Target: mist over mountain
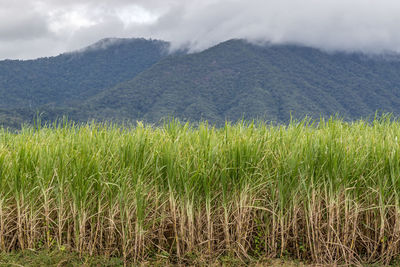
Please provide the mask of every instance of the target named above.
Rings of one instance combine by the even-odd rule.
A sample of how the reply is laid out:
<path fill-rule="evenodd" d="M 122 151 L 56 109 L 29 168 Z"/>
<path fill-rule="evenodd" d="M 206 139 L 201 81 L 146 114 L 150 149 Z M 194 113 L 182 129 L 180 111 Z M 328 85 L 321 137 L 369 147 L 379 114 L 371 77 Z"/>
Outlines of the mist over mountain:
<path fill-rule="evenodd" d="M 85 103 L 97 111 L 93 115 L 100 119 L 105 118 L 115 119 L 121 117 L 129 117 L 133 119 L 144 119 L 151 122 L 158 121 L 167 114 L 192 121 L 204 119 L 221 124 L 227 119 L 232 121 L 257 118 L 279 122 L 287 122 L 291 116 L 302 118 L 307 115 L 316 118 L 338 114 L 348 119 L 355 119 L 372 115 L 377 111 L 400 113 L 400 93 L 400 62 L 394 54 L 390 59 L 359 54 L 335 53 L 329 54 L 316 49 L 292 45 L 257 46 L 242 40 L 230 40 L 199 53 L 166 58 L 162 60 L 130 81 L 121 84 L 90 99 Z"/>
<path fill-rule="evenodd" d="M 338 114 L 346 119 L 356 119 L 375 115 L 376 111 L 400 114 L 400 61 L 397 54 L 374 56 L 357 53 L 329 53 L 313 48 L 296 45 L 255 45 L 243 40 L 235 39 L 224 42 L 201 52 L 188 54 L 184 52 L 168 54 L 169 43 L 163 41 L 139 39 L 105 39 L 77 52 L 63 54 L 56 57 L 25 61 L 0 61 L 0 121 L 4 126 L 17 127 L 21 122 L 30 122 L 36 113 L 42 113 L 43 119 L 50 121 L 65 115 L 78 122 L 93 120 L 131 121 L 142 120 L 155 124 L 168 115 L 193 122 L 204 119 L 221 126 L 225 120 L 256 119 L 279 122 L 287 122 L 291 116 L 298 118 L 309 116 L 316 118 Z"/>
<path fill-rule="evenodd" d="M 400 2 L 396 0 L 276 0 L 207 0 L 195 1 L 173 0 L 73 0 L 66 1 L 54 0 L 0 0 L 0 15 L 3 22 L 0 26 L 0 59 L 30 59 L 42 56 L 56 55 L 65 51 L 75 50 L 109 36 L 127 37 L 136 36 L 166 40 L 170 42 L 173 48 L 186 48 L 192 51 L 202 51 L 226 40 L 240 38 L 255 42 L 259 41 L 277 44 L 295 43 L 331 51 L 360 51 L 378 54 L 388 51 L 400 52 Z"/>

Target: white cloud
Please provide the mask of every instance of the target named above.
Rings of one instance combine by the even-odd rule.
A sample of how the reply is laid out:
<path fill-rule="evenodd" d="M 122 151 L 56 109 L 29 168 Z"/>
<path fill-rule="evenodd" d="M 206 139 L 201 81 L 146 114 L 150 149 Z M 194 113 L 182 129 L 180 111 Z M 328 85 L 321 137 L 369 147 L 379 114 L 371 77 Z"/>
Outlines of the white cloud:
<path fill-rule="evenodd" d="M 116 10 L 116 13 L 123 23 L 127 25 L 136 24 L 150 24 L 156 22 L 158 16 L 154 14 L 140 6 L 136 5 L 132 5 L 130 6 L 124 7 Z"/>
<path fill-rule="evenodd" d="M 276 43 L 292 42 L 332 50 L 353 50 L 377 53 L 384 51 L 400 51 L 400 1 L 395 0 L 184 0 L 14 0 L 0 0 L 0 58 L 28 58 L 51 55 L 80 48 L 107 37 L 141 37 L 165 39 L 172 42 L 174 48 L 189 45 L 194 52 L 231 38 L 245 38 L 251 40 Z M 32 42 L 31 48 L 27 49 Z"/>

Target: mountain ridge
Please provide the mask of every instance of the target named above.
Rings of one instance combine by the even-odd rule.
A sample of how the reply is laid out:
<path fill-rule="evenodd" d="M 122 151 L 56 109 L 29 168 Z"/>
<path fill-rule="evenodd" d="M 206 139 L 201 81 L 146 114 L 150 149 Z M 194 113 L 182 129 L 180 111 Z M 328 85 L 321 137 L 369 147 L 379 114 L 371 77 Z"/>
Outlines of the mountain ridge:
<path fill-rule="evenodd" d="M 317 117 L 338 114 L 346 119 L 355 119 L 374 115 L 377 110 L 384 112 L 392 112 L 396 115 L 400 114 L 400 61 L 398 55 L 382 56 L 371 56 L 358 53 L 329 53 L 313 48 L 290 44 L 284 45 L 256 45 L 240 39 L 232 39 L 200 52 L 188 54 L 184 51 L 167 54 L 168 43 L 157 40 L 134 39 L 133 43 L 138 42 L 136 46 L 129 46 L 129 39 L 104 39 L 75 54 L 61 54 L 58 59 L 64 60 L 54 74 L 52 88 L 61 87 L 66 88 L 65 84 L 71 84 L 71 88 L 53 101 L 43 100 L 40 91 L 35 91 L 35 97 L 42 101 L 36 101 L 32 107 L 20 107 L 23 111 L 16 111 L 12 105 L 19 101 L 26 104 L 26 95 L 7 94 L 4 88 L 5 75 L 0 73 L 0 94 L 4 97 L 0 104 L 0 121 L 5 125 L 4 110 L 16 117 L 16 121 L 28 121 L 28 113 L 33 114 L 37 111 L 44 111 L 46 120 L 52 120 L 66 114 L 73 120 L 83 122 L 93 119 L 97 120 L 130 121 L 142 120 L 154 123 L 167 116 L 174 116 L 180 119 L 191 121 L 206 120 L 221 126 L 226 120 L 257 119 L 279 122 L 287 122 L 293 116 L 300 118 L 306 116 Z M 40 68 L 34 66 L 34 70 L 26 73 L 19 72 L 21 79 L 40 74 Z M 66 71 L 71 71 L 71 64 L 65 60 L 73 61 L 78 68 L 76 74 L 68 76 Z M 67 80 L 85 77 L 78 82 Z M 47 61 L 39 60 L 30 63 L 42 63 Z M 104 86 L 98 86 L 98 81 L 102 81 Z M 5 64 L 3 60 L 0 64 L 0 69 Z M 22 114 L 20 119 L 14 114 Z M 91 57 L 91 52 L 97 56 Z"/>
<path fill-rule="evenodd" d="M 400 104 L 398 90 L 393 90 L 397 97 L 377 95 L 380 99 L 379 103 L 367 103 L 362 97 L 362 93 L 356 93 L 357 86 L 373 82 L 378 86 L 376 81 L 385 82 L 376 78 L 364 80 L 359 73 L 368 73 L 371 77 L 379 75 L 373 71 L 374 64 L 382 64 L 387 68 L 388 62 L 377 59 L 364 60 L 361 55 L 351 54 L 328 54 L 318 50 L 294 45 L 261 47 L 249 44 L 240 40 L 231 40 L 199 53 L 176 57 L 166 58 L 142 73 L 129 82 L 137 84 L 126 86 L 126 82 L 105 93 L 119 90 L 124 97 L 118 100 L 131 102 L 138 110 L 130 110 L 131 114 L 136 112 L 149 121 L 158 121 L 167 110 L 172 115 L 183 118 L 188 114 L 165 102 L 169 95 L 181 96 L 189 93 L 183 100 L 175 96 L 174 101 L 180 101 L 175 107 L 198 107 L 200 103 L 206 103 L 198 113 L 207 114 L 207 109 L 215 111 L 208 115 L 204 118 L 214 121 L 217 116 L 220 124 L 226 119 L 238 120 L 248 113 L 247 120 L 256 117 L 280 122 L 289 121 L 291 112 L 301 118 L 307 115 L 314 116 L 340 114 L 350 118 L 372 115 L 383 106 L 392 106 Z M 164 95 L 158 102 L 154 101 L 156 94 L 149 100 L 140 98 L 138 93 L 150 90 Z M 151 105 L 157 102 L 159 116 L 152 111 L 143 110 L 142 104 Z M 198 89 L 199 98 L 188 102 L 193 87 Z M 386 94 L 389 87 L 399 86 L 400 80 L 396 79 L 394 83 L 387 85 L 381 93 Z M 332 90 L 338 90 L 344 84 L 351 85 L 341 91 L 339 95 L 332 94 Z M 104 96 L 103 106 L 113 99 L 112 95 Z M 325 68 L 329 68 L 329 72 L 337 72 L 341 75 L 331 75 L 327 78 Z M 128 103 L 121 103 L 114 99 L 115 106 L 127 106 Z M 396 74 L 400 71 L 399 62 L 390 62 L 396 65 Z M 344 69 L 340 61 L 353 65 Z M 142 88 L 138 85 L 146 82 L 152 86 Z M 194 115 L 188 117 L 193 120 L 202 119 L 198 116 Z M 368 98 L 375 92 L 369 88 Z M 164 81 L 174 81 L 172 87 Z M 352 73 L 352 68 L 356 69 L 356 74 Z M 158 77 L 154 77 L 151 73 L 157 73 Z M 197 63 L 198 58 L 202 60 L 201 64 Z M 357 99 L 358 106 L 352 100 Z M 313 76 L 313 72 L 319 75 Z M 389 113 L 394 109 L 388 109 Z M 266 111 L 260 114 L 260 110 Z"/>

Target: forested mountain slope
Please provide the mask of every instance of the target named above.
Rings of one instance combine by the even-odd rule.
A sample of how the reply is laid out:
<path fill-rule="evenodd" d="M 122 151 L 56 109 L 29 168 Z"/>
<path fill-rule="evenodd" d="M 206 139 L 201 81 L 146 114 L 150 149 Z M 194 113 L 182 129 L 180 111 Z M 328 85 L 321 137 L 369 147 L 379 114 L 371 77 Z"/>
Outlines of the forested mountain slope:
<path fill-rule="evenodd" d="M 205 119 L 222 124 L 225 119 L 231 120 L 260 118 L 280 122 L 288 121 L 291 115 L 301 118 L 307 115 L 315 117 L 337 114 L 350 119 L 371 116 L 377 111 L 400 113 L 400 61 L 395 57 L 388 58 L 364 56 L 360 54 L 326 53 L 316 49 L 291 45 L 269 46 L 257 46 L 241 40 L 230 40 L 200 53 L 170 57 L 162 60 L 130 81 L 123 83 L 88 100 L 85 104 L 91 110 L 90 117 L 101 119 L 116 119 L 120 118 L 143 119 L 154 122 L 167 115 L 192 120 Z"/>
<path fill-rule="evenodd" d="M 80 51 L 60 55 L 56 57 L 43 58 L 25 61 L 11 60 L 0 61 L 0 108 L 13 108 L 17 106 L 25 106 L 36 107 L 47 103 L 63 104 L 75 101 L 80 101 L 84 98 L 97 93 L 103 89 L 108 88 L 118 83 L 132 78 L 158 61 L 167 54 L 167 43 L 159 41 L 152 41 L 141 39 L 104 39 L 95 44 Z"/>
<path fill-rule="evenodd" d="M 241 119 L 261 119 L 278 122 L 287 122 L 291 116 L 302 118 L 307 115 L 317 118 L 337 114 L 347 119 L 373 116 L 376 111 L 400 114 L 400 60 L 398 55 L 373 56 L 351 53 L 328 53 L 317 49 L 295 45 L 254 45 L 242 40 L 230 40 L 201 52 L 189 54 L 183 52 L 168 54 L 168 42 L 140 39 L 105 39 L 83 50 L 54 57 L 27 61 L 0 61 L 0 123 L 14 128 L 24 121 L 30 121 L 37 112 L 41 113 L 44 120 L 53 120 L 64 115 L 76 121 L 98 120 L 129 121 L 143 120 L 156 123 L 168 115 L 184 120 L 196 121 L 205 119 L 220 126 L 226 119 L 234 121 Z"/>

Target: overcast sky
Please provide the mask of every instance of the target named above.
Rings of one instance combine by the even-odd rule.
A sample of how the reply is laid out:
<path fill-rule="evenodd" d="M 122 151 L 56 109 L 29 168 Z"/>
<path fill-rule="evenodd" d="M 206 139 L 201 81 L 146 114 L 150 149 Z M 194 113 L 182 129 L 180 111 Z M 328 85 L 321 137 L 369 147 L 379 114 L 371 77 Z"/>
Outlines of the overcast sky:
<path fill-rule="evenodd" d="M 63 52 L 79 49 L 106 37 L 144 37 L 171 41 L 174 47 L 189 46 L 192 51 L 197 51 L 231 38 L 244 38 L 255 41 L 278 43 L 298 43 L 330 50 L 353 50 L 377 53 L 388 51 L 400 52 L 400 0 L 395 0 L 0 0 L 0 59 L 24 59 L 56 55 Z"/>

